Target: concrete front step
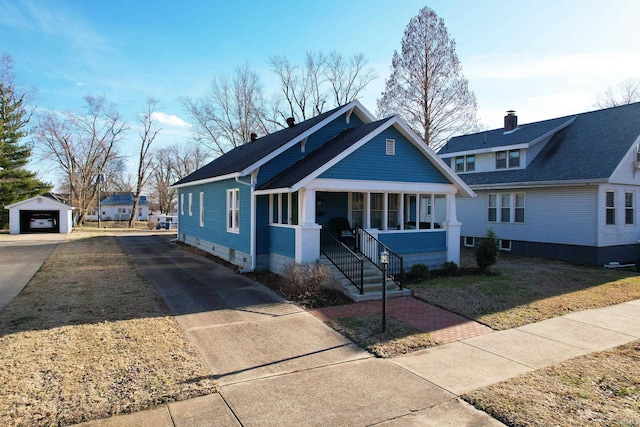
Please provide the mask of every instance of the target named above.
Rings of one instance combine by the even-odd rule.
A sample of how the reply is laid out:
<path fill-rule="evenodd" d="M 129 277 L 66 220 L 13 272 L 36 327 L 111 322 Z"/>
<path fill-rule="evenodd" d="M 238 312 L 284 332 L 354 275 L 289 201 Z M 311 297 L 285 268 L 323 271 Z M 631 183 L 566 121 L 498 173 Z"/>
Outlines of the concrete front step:
<path fill-rule="evenodd" d="M 378 268 L 365 258 L 365 262 L 363 270 L 363 285 L 364 291 L 361 295 L 359 291 L 327 258 L 322 256 L 320 262 L 329 268 L 336 281 L 339 285 L 343 293 L 354 301 L 358 302 L 382 299 L 382 273 Z M 411 291 L 407 289 L 402 289 L 389 278 L 386 283 L 387 293 L 387 298 L 391 298 L 411 295 Z"/>

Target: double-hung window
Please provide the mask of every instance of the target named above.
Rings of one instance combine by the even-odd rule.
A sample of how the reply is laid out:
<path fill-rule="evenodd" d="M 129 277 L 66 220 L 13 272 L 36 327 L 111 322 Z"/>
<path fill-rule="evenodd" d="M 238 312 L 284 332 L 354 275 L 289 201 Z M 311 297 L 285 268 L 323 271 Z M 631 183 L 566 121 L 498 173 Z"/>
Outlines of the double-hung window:
<path fill-rule="evenodd" d="M 616 215 L 615 196 L 616 193 L 612 191 L 606 191 L 606 225 L 615 225 L 616 221 L 615 220 Z"/>
<path fill-rule="evenodd" d="M 188 193 L 188 215 L 191 216 L 192 216 L 193 211 L 192 210 L 192 193 Z"/>
<path fill-rule="evenodd" d="M 520 150 L 509 150 L 507 151 L 502 151 L 496 152 L 496 169 L 516 168 L 520 168 Z"/>
<path fill-rule="evenodd" d="M 633 225 L 635 222 L 635 215 L 634 192 L 625 192 L 625 224 L 629 225 Z"/>
<path fill-rule="evenodd" d="M 180 211 L 181 215 L 184 215 L 184 193 L 181 193 L 180 196 Z"/>
<path fill-rule="evenodd" d="M 466 172 L 475 170 L 475 155 L 469 155 L 465 156 L 461 156 L 455 157 L 455 172 Z"/>
<path fill-rule="evenodd" d="M 525 209 L 525 193 L 493 193 L 488 195 L 488 203 L 487 220 L 490 222 L 517 223 L 524 223 Z"/>
<path fill-rule="evenodd" d="M 240 209 L 239 188 L 227 190 L 227 231 L 230 232 L 239 233 L 240 219 Z"/>
<path fill-rule="evenodd" d="M 203 227 L 204 225 L 204 192 L 200 192 L 199 195 L 199 214 L 200 226 Z"/>

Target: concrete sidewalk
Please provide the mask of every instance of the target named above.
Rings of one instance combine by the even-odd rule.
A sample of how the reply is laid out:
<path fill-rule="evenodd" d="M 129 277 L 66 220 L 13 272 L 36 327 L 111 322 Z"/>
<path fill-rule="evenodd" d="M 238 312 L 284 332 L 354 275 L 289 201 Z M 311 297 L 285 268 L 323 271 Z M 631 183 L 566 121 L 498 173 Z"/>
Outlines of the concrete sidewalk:
<path fill-rule="evenodd" d="M 460 394 L 589 352 L 611 348 L 640 338 L 640 300 L 602 309 L 581 312 L 506 331 L 490 333 L 388 360 L 375 359 L 308 313 L 289 303 L 267 289 L 212 262 L 177 249 L 166 241 L 129 239 L 121 240 L 143 271 L 155 283 L 190 340 L 210 367 L 221 387 L 220 394 L 167 404 L 154 409 L 81 424 L 85 426 L 280 426 L 319 425 L 327 426 L 404 425 L 498 426 L 502 424 L 459 399 Z"/>

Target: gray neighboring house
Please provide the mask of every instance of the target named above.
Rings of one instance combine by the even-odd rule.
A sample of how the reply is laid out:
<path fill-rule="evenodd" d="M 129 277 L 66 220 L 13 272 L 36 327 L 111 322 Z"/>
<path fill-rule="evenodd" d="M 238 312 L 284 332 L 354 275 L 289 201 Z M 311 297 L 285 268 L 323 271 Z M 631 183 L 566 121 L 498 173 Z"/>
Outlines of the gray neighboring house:
<path fill-rule="evenodd" d="M 437 152 L 476 193 L 477 198 L 456 198 L 458 218 L 462 224 L 461 237 L 463 246 L 474 247 L 490 227 L 496 232 L 502 250 L 524 255 L 556 259 L 585 264 L 602 265 L 611 262 L 634 262 L 640 253 L 640 220 L 638 212 L 638 198 L 640 194 L 640 102 L 627 105 L 521 125 L 513 111 L 507 112 L 504 128 L 453 138 Z"/>

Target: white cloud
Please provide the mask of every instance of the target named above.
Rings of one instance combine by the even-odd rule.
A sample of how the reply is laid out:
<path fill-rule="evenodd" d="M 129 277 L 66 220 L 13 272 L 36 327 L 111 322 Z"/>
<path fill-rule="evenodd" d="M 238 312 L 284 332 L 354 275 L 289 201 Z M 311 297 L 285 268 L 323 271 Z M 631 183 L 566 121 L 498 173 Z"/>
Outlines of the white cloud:
<path fill-rule="evenodd" d="M 192 125 L 186 122 L 177 116 L 175 115 L 168 115 L 162 112 L 153 112 L 151 116 L 152 119 L 159 122 L 170 126 L 183 127 L 191 127 Z"/>

